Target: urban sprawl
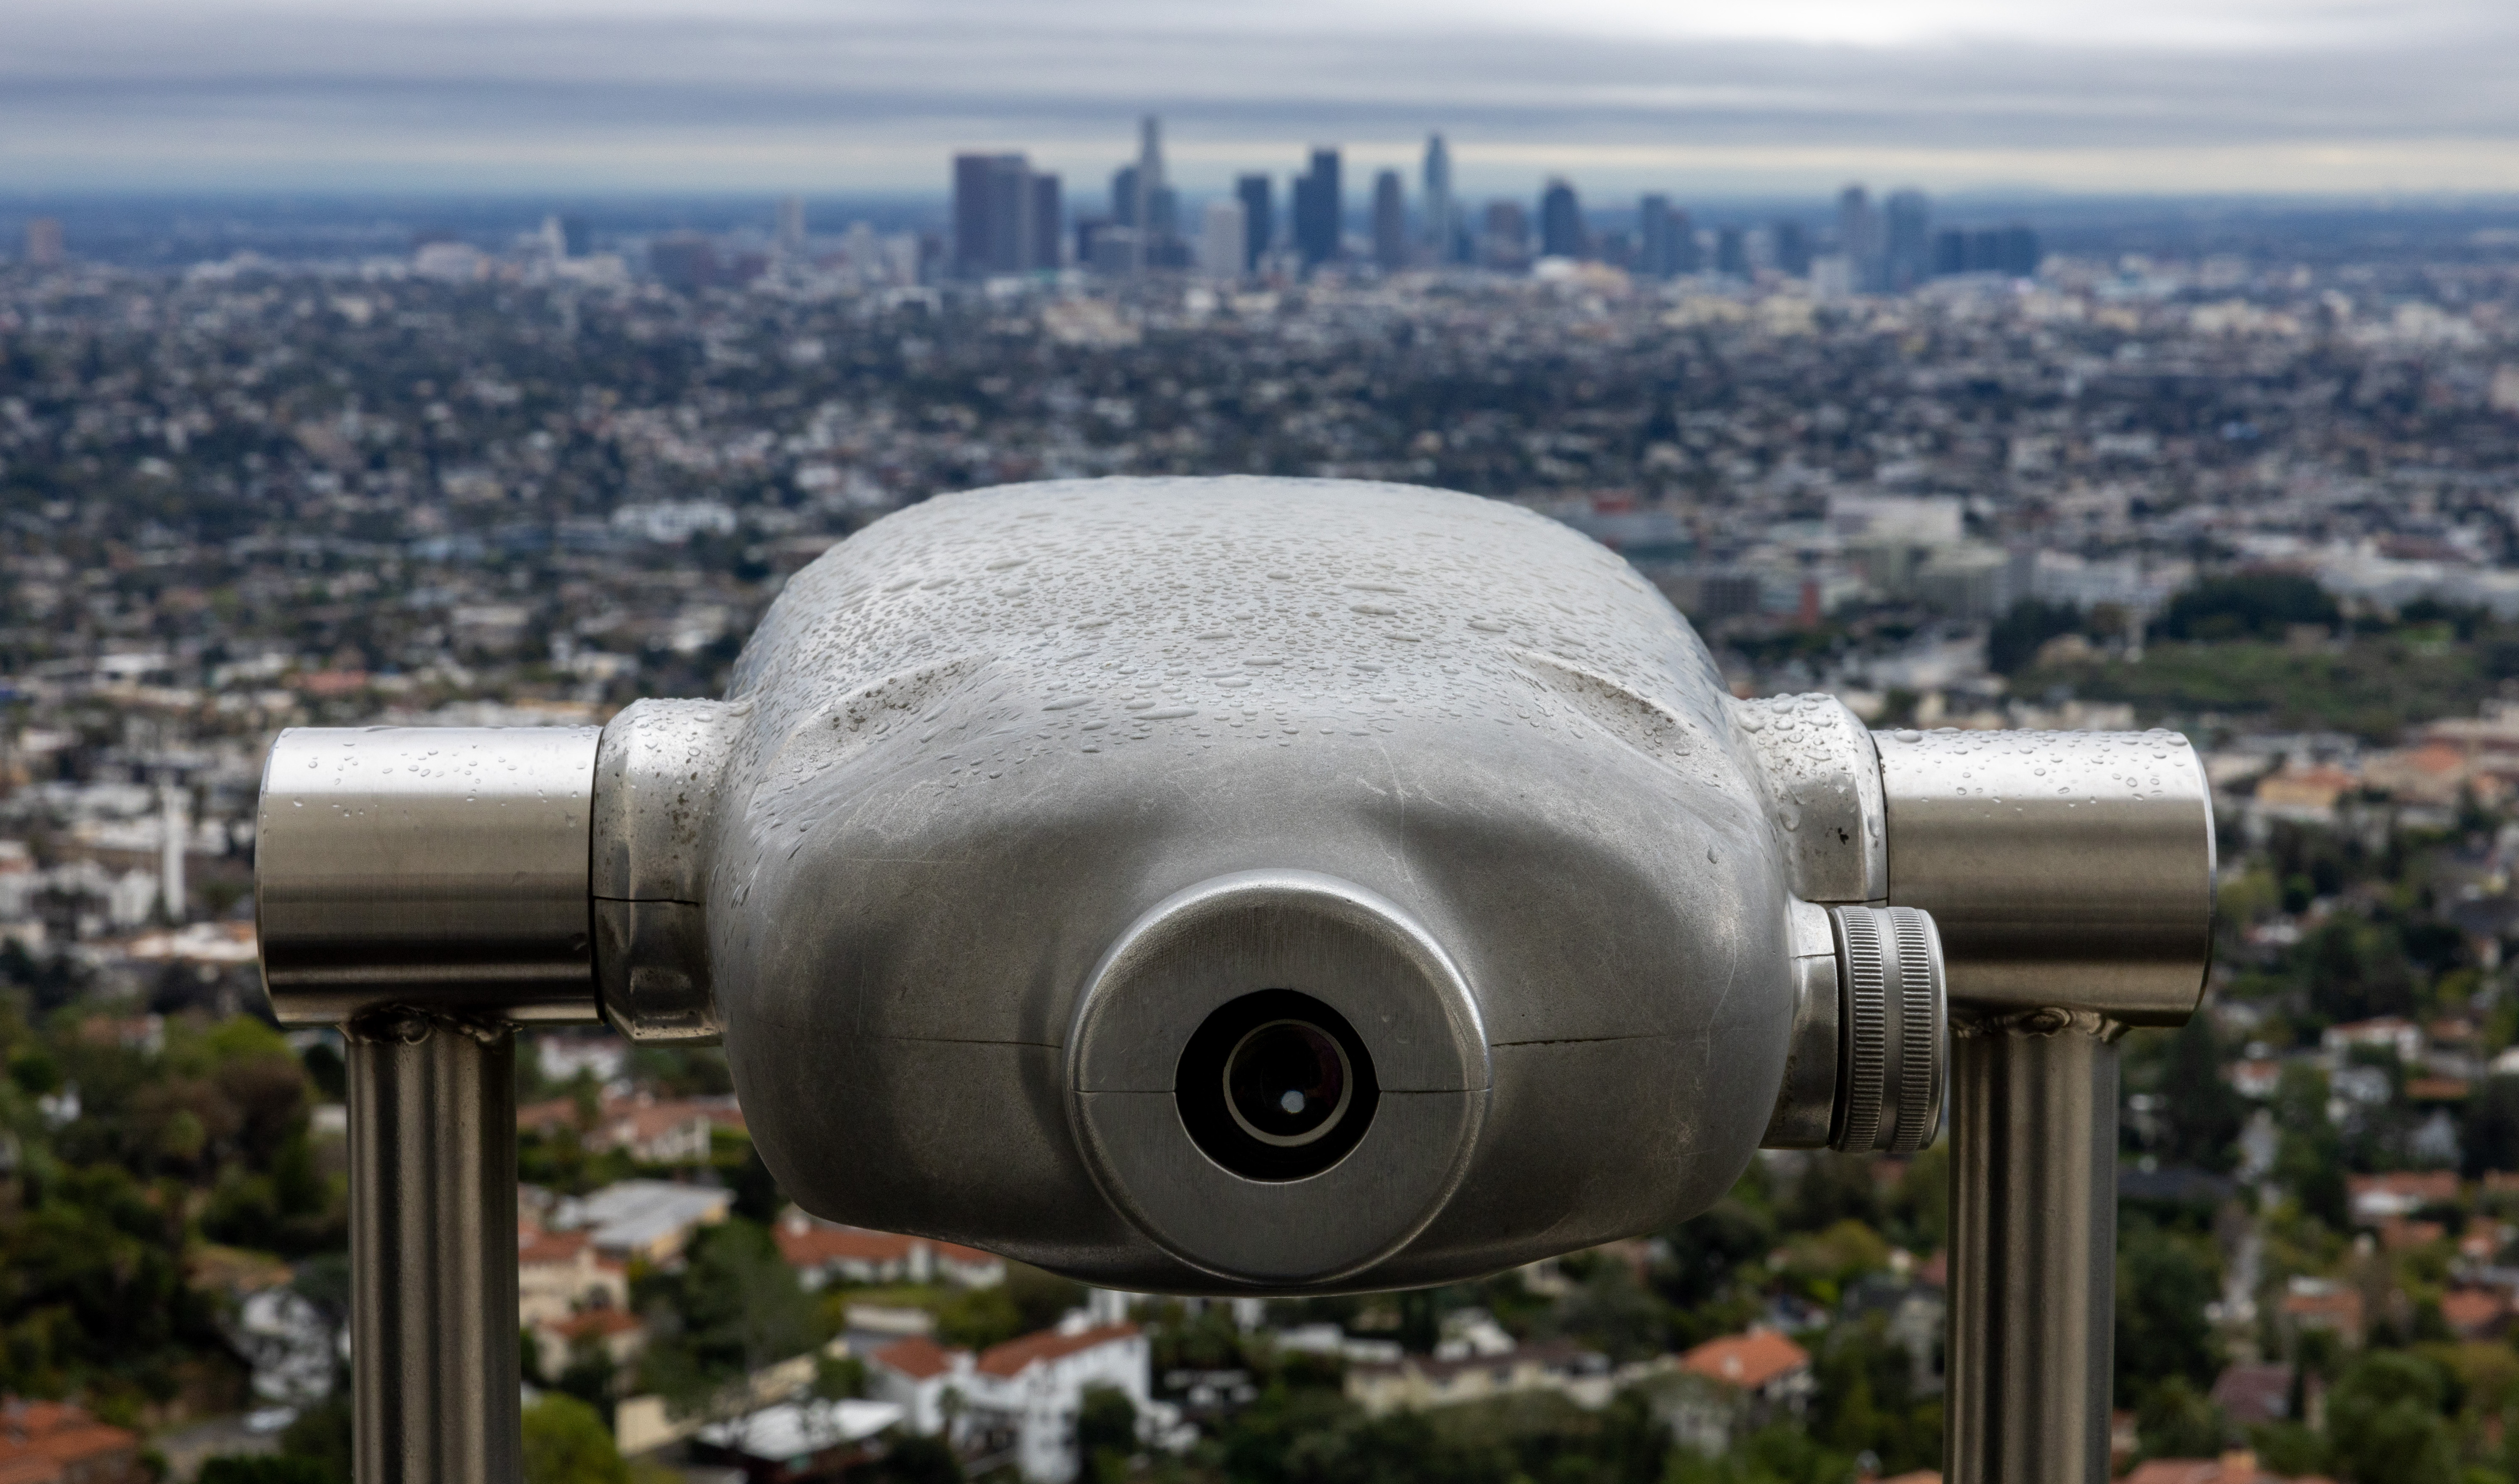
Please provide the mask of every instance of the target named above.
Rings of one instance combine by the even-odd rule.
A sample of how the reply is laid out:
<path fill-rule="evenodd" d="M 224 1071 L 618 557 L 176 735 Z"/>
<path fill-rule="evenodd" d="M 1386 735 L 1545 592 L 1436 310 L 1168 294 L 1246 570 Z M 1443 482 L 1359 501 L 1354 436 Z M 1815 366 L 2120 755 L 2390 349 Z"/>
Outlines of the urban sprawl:
<path fill-rule="evenodd" d="M 1031 479 L 1253 472 L 1436 484 L 1525 504 L 1615 547 L 1696 623 L 1739 695 L 1830 691 L 1878 727 L 2180 727 L 2199 746 L 2221 814 L 2219 938 L 2208 1009 L 2188 1028 L 2127 1038 L 2116 1332 L 2119 1462 L 2141 1483 L 2470 1484 L 2519 1460 L 2519 237 L 2499 230 L 2295 249 L 2276 234 L 2195 254 L 2080 251 L 2010 219 L 1940 228 L 1917 192 L 1701 229 L 1666 196 L 1590 211 L 1568 183 L 1471 208 L 1436 139 L 1414 187 L 1385 170 L 1351 219 L 1335 150 L 1185 210 L 1150 120 L 1102 211 L 1080 213 L 1018 153 L 960 154 L 935 227 L 816 220 L 792 199 L 737 233 L 595 231 L 572 213 L 493 240 L 416 230 L 397 252 L 120 265 L 82 254 L 76 220 L 37 219 L 0 283 L 0 1479 L 347 1482 L 342 1058 L 331 1034 L 272 1026 L 259 989 L 249 883 L 260 761 L 288 724 L 599 722 L 639 696 L 712 694 L 781 583 L 853 530 L 934 494 Z M 830 1224 L 790 1205 L 752 1151 L 722 1056 L 553 1031 L 521 1057 L 519 1259 L 531 1479 L 1476 1481 L 1789 1484 L 1932 1478 L 1939 1467 L 1946 1150 L 1895 1160 L 1775 1152 L 1698 1221 L 1467 1286 L 1358 1298 L 1209 1303 L 1087 1289 L 982 1251 Z"/>

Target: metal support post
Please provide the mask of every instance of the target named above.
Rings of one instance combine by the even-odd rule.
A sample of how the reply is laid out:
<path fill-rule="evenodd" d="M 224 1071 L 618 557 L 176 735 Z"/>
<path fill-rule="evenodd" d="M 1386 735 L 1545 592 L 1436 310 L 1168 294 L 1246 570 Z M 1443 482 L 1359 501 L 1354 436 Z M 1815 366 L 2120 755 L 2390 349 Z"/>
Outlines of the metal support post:
<path fill-rule="evenodd" d="M 1950 1484 L 2104 1484 L 2109 1479 L 2118 1063 L 2114 1026 L 2092 1013 L 2044 1010 L 2006 1016 L 1953 1017 L 1951 1202 L 1945 1469 Z"/>
<path fill-rule="evenodd" d="M 521 1477 L 517 1312 L 514 1038 L 510 1027 L 408 1012 L 381 1012 L 347 1026 L 355 1479 L 358 1484 L 515 1484 Z"/>

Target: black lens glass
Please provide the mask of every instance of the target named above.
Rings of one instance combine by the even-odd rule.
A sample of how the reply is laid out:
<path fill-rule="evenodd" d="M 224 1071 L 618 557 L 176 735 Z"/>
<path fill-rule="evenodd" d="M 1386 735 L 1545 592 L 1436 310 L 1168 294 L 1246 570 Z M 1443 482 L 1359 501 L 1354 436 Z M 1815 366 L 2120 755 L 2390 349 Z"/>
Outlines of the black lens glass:
<path fill-rule="evenodd" d="M 1250 1032 L 1233 1052 L 1225 1070 L 1226 1093 L 1239 1122 L 1263 1139 L 1296 1141 L 1315 1138 L 1328 1129 L 1345 1110 L 1348 1079 L 1340 1047 L 1327 1033 L 1309 1024 L 1288 1021 L 1263 1026 Z"/>
<path fill-rule="evenodd" d="M 1252 1180 L 1296 1181 L 1328 1170 L 1354 1149 L 1373 1120 L 1380 1094 L 1371 1059 L 1349 1023 L 1328 1004 L 1295 990 L 1265 989 L 1242 996 L 1215 1010 L 1191 1036 L 1175 1069 L 1174 1097 L 1183 1124 L 1201 1151 L 1222 1167 Z"/>

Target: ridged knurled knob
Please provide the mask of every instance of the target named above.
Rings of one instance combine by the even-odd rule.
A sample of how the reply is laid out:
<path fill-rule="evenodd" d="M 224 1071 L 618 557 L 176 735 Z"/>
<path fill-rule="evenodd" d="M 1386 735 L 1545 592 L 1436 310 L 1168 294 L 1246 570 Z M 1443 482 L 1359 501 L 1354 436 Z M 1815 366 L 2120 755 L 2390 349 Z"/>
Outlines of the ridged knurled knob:
<path fill-rule="evenodd" d="M 1939 1122 L 1947 1046 L 1946 989 L 1940 939 L 1928 913 L 1908 907 L 1840 906 L 1830 909 L 1837 942 L 1842 1032 L 1837 1115 L 1831 1146 L 1842 1151 L 1911 1154 L 1930 1141 Z"/>

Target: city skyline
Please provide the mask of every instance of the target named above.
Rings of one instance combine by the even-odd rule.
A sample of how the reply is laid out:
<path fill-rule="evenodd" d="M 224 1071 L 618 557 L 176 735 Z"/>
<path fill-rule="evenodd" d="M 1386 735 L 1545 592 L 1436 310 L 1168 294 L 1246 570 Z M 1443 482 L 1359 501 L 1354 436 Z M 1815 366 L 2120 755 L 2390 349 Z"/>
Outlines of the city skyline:
<path fill-rule="evenodd" d="M 1850 175 L 1911 179 L 1926 190 L 2299 194 L 2519 190 L 2519 108 L 2500 72 L 2519 15 L 2457 0 L 2368 13 L 2341 5 L 2275 6 L 2244 0 L 2049 8 L 2027 16 L 1966 0 L 1861 7 L 1812 3 L 1745 15 L 1597 0 L 1547 9 L 1401 0 L 1185 14 L 1127 2 L 1022 11 L 989 0 L 922 7 L 816 7 L 781 0 L 704 10 L 685 0 L 651 0 L 629 12 L 556 0 L 494 8 L 464 0 L 413 0 L 352 12 L 262 0 L 175 8 L 155 0 L 17 16 L 0 76 L 0 189 L 892 190 L 921 185 L 939 150 L 1021 139 L 1043 170 L 1073 174 L 1102 156 L 1104 120 L 1155 110 L 1177 122 L 1170 156 L 1182 185 L 1217 181 L 1322 136 L 1346 139 L 1352 169 L 1409 168 L 1426 128 L 1441 127 L 1465 154 L 1459 189 L 1478 194 L 1527 175 L 1585 174 L 1606 189 L 1806 192 Z"/>

